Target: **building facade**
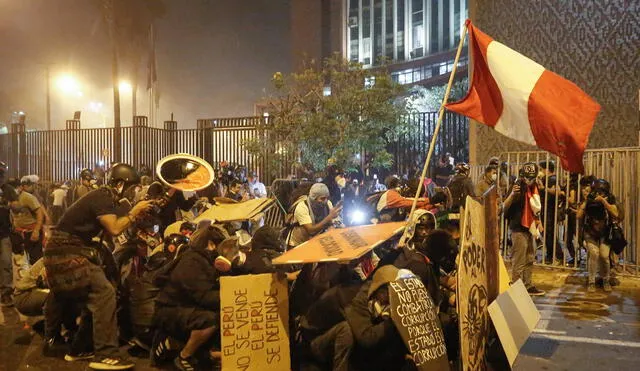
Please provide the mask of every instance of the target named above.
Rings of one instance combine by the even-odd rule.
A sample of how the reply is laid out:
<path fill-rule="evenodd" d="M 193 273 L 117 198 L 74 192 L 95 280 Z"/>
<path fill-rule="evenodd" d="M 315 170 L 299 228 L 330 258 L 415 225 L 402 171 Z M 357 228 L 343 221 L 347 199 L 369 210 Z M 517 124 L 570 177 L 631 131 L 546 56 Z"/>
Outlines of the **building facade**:
<path fill-rule="evenodd" d="M 561 2 L 550 0 L 470 0 L 470 16 L 476 26 L 495 39 L 541 64 L 546 68 L 575 83 L 600 104 L 602 108 L 589 138 L 588 148 L 605 148 L 638 146 L 640 129 L 639 97 L 640 81 L 640 1 L 612 0 L 608 1 L 576 0 Z M 470 128 L 470 150 L 472 162 L 485 163 L 492 156 L 508 151 L 529 150 L 533 149 L 507 138 L 483 125 L 478 124 Z"/>
<path fill-rule="evenodd" d="M 456 49 L 460 40 L 460 31 L 468 15 L 467 0 L 344 0 L 345 12 L 346 38 L 343 54 L 352 61 L 357 61 L 368 67 L 374 67 L 387 64 L 394 80 L 402 84 L 436 85 L 446 81 L 452 69 Z M 459 76 L 466 75 L 467 56 L 465 52 L 460 61 Z"/>
<path fill-rule="evenodd" d="M 365 67 L 374 68 L 386 64 L 394 80 L 402 84 L 438 85 L 446 83 L 453 66 L 455 51 L 460 40 L 460 30 L 468 15 L 468 0 L 291 0 L 293 66 L 297 69 L 310 59 L 318 61 L 335 53 L 339 53 L 350 60 L 362 63 Z M 463 52 L 456 77 L 464 77 L 467 73 L 467 53 Z"/>

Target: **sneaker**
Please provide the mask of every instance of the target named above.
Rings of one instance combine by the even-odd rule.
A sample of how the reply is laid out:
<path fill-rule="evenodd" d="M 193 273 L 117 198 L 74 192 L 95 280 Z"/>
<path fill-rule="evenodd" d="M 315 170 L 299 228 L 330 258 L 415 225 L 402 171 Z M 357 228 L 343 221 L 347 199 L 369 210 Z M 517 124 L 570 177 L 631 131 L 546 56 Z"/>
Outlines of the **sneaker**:
<path fill-rule="evenodd" d="M 588 286 L 587 291 L 591 293 L 596 291 L 595 282 L 591 283 L 589 283 Z"/>
<path fill-rule="evenodd" d="M 169 338 L 161 330 L 157 330 L 154 335 L 150 352 L 150 357 L 152 365 L 157 365 L 164 361 L 168 360 L 169 353 L 171 348 Z"/>
<path fill-rule="evenodd" d="M 191 357 L 185 359 L 180 356 L 179 356 L 174 359 L 174 364 L 177 369 L 181 371 L 194 371 L 196 370 L 195 365 L 196 365 L 195 360 Z"/>
<path fill-rule="evenodd" d="M 603 283 L 603 290 L 606 292 L 610 292 L 612 291 L 612 287 L 609 281 L 605 280 Z"/>
<path fill-rule="evenodd" d="M 76 361 L 90 359 L 94 357 L 94 353 L 92 352 L 71 352 L 67 354 L 66 354 L 64 358 L 66 361 L 70 362 L 74 362 Z"/>
<path fill-rule="evenodd" d="M 527 291 L 530 295 L 531 296 L 543 296 L 547 293 L 545 291 L 537 289 L 535 286 L 532 286 L 528 288 Z"/>
<path fill-rule="evenodd" d="M 117 356 L 106 356 L 101 358 L 96 362 L 91 362 L 89 365 L 90 368 L 97 370 L 124 370 L 132 368 L 136 365 L 129 360 L 125 358 Z"/>
<path fill-rule="evenodd" d="M 52 338 L 44 339 L 44 343 L 42 353 L 44 357 L 58 357 L 64 354 L 68 349 L 62 338 L 58 337 L 54 337 Z"/>

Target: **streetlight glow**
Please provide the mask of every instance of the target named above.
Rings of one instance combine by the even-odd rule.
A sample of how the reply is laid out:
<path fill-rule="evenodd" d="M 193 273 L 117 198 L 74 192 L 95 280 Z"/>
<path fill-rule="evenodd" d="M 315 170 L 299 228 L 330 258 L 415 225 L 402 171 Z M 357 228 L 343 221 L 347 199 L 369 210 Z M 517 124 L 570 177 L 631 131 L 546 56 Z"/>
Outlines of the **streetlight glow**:
<path fill-rule="evenodd" d="M 127 81 L 121 81 L 119 84 L 119 88 L 120 92 L 128 93 L 132 92 L 132 85 Z"/>
<path fill-rule="evenodd" d="M 72 93 L 80 91 L 79 90 L 79 84 L 77 80 L 73 77 L 69 75 L 63 75 L 57 79 L 57 84 L 58 88 L 64 92 L 68 93 Z"/>

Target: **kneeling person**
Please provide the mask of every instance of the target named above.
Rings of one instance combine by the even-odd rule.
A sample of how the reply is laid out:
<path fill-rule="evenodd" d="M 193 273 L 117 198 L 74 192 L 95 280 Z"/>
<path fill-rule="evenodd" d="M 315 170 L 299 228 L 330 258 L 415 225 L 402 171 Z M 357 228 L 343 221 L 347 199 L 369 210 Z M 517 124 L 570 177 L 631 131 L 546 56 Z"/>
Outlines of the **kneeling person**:
<path fill-rule="evenodd" d="M 180 370 L 193 370 L 195 362 L 194 355 L 202 345 L 209 341 L 219 327 L 220 296 L 218 279 L 219 275 L 213 264 L 217 256 L 216 249 L 228 236 L 222 229 L 216 226 L 200 227 L 193 235 L 191 244 L 188 250 L 175 261 L 175 265 L 166 274 L 166 280 L 156 300 L 156 308 L 154 318 L 154 324 L 157 328 L 168 332 L 170 336 L 188 338 L 187 342 L 174 362 L 175 366 Z M 161 354 L 166 343 L 164 338 L 155 336 L 152 350 L 152 356 Z"/>

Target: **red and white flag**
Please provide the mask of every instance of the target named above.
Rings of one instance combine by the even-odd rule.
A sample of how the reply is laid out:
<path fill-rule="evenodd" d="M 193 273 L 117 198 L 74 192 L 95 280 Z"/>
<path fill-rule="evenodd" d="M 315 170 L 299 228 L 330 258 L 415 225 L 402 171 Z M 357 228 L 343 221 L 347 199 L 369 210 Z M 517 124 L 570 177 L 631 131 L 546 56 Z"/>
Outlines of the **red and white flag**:
<path fill-rule="evenodd" d="M 491 38 L 473 26 L 468 19 L 469 44 L 472 50 L 473 70 L 472 82 L 466 97 L 457 102 L 447 104 L 445 108 L 476 120 L 494 129 L 505 136 L 530 145 L 535 145 L 560 157 L 563 168 L 569 171 L 584 173 L 583 154 L 596 117 L 600 110 L 600 105 L 573 83 L 546 69 L 541 65 Z"/>

